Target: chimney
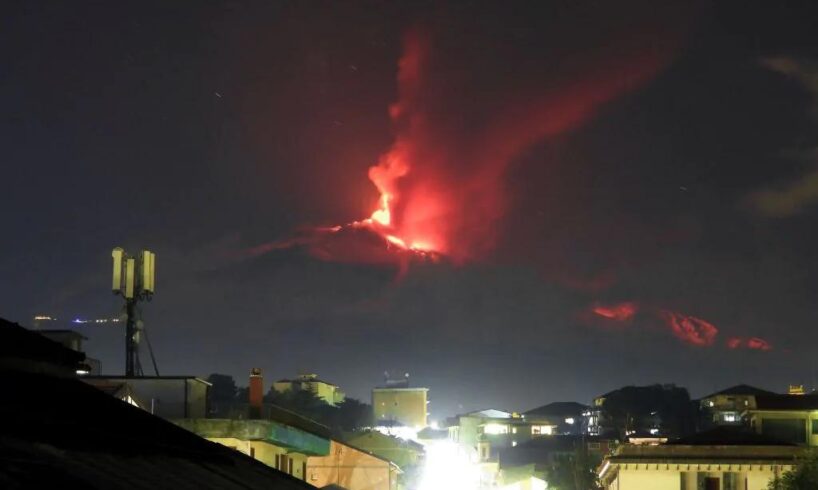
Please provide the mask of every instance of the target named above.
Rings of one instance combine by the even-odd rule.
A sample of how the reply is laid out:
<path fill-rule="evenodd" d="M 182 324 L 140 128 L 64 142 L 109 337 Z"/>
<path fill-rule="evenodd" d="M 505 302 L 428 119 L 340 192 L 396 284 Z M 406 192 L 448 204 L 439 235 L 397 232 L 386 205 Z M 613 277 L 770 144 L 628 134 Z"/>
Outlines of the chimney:
<path fill-rule="evenodd" d="M 252 368 L 250 373 L 249 384 L 249 418 L 260 418 L 261 416 L 263 401 L 263 378 L 261 368 Z"/>

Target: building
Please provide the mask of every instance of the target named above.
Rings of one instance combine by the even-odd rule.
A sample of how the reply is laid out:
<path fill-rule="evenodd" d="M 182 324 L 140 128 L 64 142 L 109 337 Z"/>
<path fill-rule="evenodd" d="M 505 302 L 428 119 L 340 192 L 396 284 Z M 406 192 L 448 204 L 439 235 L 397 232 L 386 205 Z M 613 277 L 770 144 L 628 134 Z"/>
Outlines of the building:
<path fill-rule="evenodd" d="M 419 430 L 428 426 L 428 388 L 396 387 L 380 387 L 372 389 L 372 402 L 373 412 L 376 424 L 395 424 L 413 428 Z"/>
<path fill-rule="evenodd" d="M 671 384 L 644 386 L 627 386 L 607 393 L 594 399 L 592 405 L 585 413 L 586 432 L 590 435 L 597 435 L 608 438 L 623 439 L 632 434 L 646 434 L 671 438 L 678 438 L 695 432 L 698 410 L 697 404 L 691 401 L 687 389 Z"/>
<path fill-rule="evenodd" d="M 742 413 L 753 404 L 756 396 L 762 396 L 775 395 L 775 393 L 748 385 L 741 384 L 711 394 L 701 398 L 699 403 L 701 412 L 703 416 L 702 424 L 703 428 L 709 428 L 721 425 L 743 425 Z"/>
<path fill-rule="evenodd" d="M 2 340 L 0 344 L 0 369 L 11 371 L 30 372 L 62 377 L 76 377 L 78 373 L 87 369 L 85 354 L 76 350 L 68 348 L 33 331 L 28 330 L 15 323 L 0 318 L 0 336 Z"/>
<path fill-rule="evenodd" d="M 88 340 L 85 336 L 73 330 L 67 329 L 41 329 L 36 332 L 47 338 L 62 345 L 67 348 L 84 354 L 82 342 Z M 101 374 L 101 364 L 99 360 L 91 358 L 86 355 L 83 368 L 76 372 L 80 375 L 97 375 Z"/>
<path fill-rule="evenodd" d="M 299 390 L 312 392 L 317 397 L 330 405 L 334 406 L 344 401 L 345 395 L 337 385 L 319 379 L 317 374 L 309 373 L 305 373 L 300 375 L 295 379 L 281 379 L 273 383 L 273 389 L 280 393 Z"/>
<path fill-rule="evenodd" d="M 143 408 L 153 414 L 166 419 L 193 418 L 203 418 L 207 416 L 208 410 L 208 392 L 211 384 L 195 376 L 153 376 L 137 377 L 115 376 L 85 376 L 81 379 L 92 386 L 111 392 L 112 386 L 127 385 L 127 393 L 134 401 L 136 405 Z"/>
<path fill-rule="evenodd" d="M 523 413 L 523 418 L 534 426 L 539 426 L 538 435 L 556 434 L 571 435 L 577 435 L 583 433 L 583 414 L 591 407 L 575 402 L 554 402 L 530 410 Z"/>
<path fill-rule="evenodd" d="M 419 466 L 423 461 L 425 451 L 423 445 L 416 442 L 385 434 L 372 430 L 363 431 L 344 434 L 344 441 L 355 447 L 393 462 L 399 466 L 403 472 L 410 468 Z"/>
<path fill-rule="evenodd" d="M 494 409 L 485 409 L 457 416 L 457 424 L 449 428 L 450 438 L 455 442 L 469 449 L 476 451 L 478 461 L 496 461 L 498 453 L 501 449 L 513 447 L 534 437 L 553 434 L 550 426 L 533 426 L 520 414 Z"/>
<path fill-rule="evenodd" d="M 259 369 L 252 369 L 249 391 L 249 405 L 241 418 L 182 418 L 173 421 L 178 425 L 202 437 L 248 455 L 263 463 L 319 488 L 335 485 L 350 490 L 397 490 L 401 469 L 390 460 L 342 440 L 327 427 L 297 414 L 271 404 L 263 404 L 263 378 Z"/>
<path fill-rule="evenodd" d="M 0 430 L 0 453 L 4 454 L 0 472 L 3 488 L 173 488 L 179 490 L 245 490 L 266 489 L 295 490 L 309 488 L 305 483 L 257 462 L 239 453 L 209 442 L 146 412 L 115 399 L 77 379 L 76 366 L 83 361 L 83 355 L 10 322 L 0 319 L 0 383 L 6 391 L 17 395 L 4 398 L 0 406 L 0 416 L 5 422 Z"/>
<path fill-rule="evenodd" d="M 497 484 L 499 454 L 501 450 L 514 447 L 537 436 L 539 427 L 535 428 L 523 418 L 522 414 L 493 409 L 486 409 L 459 415 L 452 420 L 448 429 L 450 440 L 458 445 L 459 449 L 475 464 L 479 467 L 481 485 L 493 486 Z"/>
<path fill-rule="evenodd" d="M 335 484 L 347 490 L 389 490 L 398 488 L 398 482 L 401 471 L 397 465 L 387 459 L 380 457 L 339 441 L 331 440 L 328 454 L 322 456 L 318 455 L 308 458 L 306 469 L 308 473 L 307 482 L 315 487 L 322 488 Z"/>
<path fill-rule="evenodd" d="M 750 426 L 759 434 L 798 445 L 814 447 L 818 446 L 818 395 L 757 395 L 750 402 L 743 414 Z"/>
<path fill-rule="evenodd" d="M 613 446 L 611 441 L 592 436 L 580 435 L 555 435 L 551 437 L 543 437 L 535 438 L 511 448 L 507 448 L 500 451 L 498 460 L 499 464 L 498 484 L 504 488 L 517 484 L 521 488 L 535 488 L 539 484 L 537 480 L 545 482 L 550 471 L 554 466 L 564 461 L 571 461 L 580 455 L 589 461 L 588 466 L 596 466 Z"/>
<path fill-rule="evenodd" d="M 765 490 L 771 479 L 795 467 L 797 458 L 804 454 L 804 449 L 733 427 L 720 427 L 663 445 L 622 445 L 602 462 L 599 472 L 600 480 L 606 490 Z"/>

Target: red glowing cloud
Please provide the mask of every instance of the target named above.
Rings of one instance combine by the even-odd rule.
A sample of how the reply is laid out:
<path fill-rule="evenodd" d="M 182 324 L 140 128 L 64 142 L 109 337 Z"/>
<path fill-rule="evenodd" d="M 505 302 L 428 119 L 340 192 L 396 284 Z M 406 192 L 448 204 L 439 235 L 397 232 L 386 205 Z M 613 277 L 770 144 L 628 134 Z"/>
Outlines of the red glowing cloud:
<path fill-rule="evenodd" d="M 676 337 L 685 342 L 695 346 L 706 347 L 713 345 L 718 334 L 718 329 L 713 325 L 706 321 L 692 316 L 688 316 L 675 312 L 664 310 L 660 313 Z"/>
<path fill-rule="evenodd" d="M 773 347 L 767 340 L 757 337 L 751 337 L 746 339 L 741 337 L 732 337 L 727 340 L 726 344 L 729 349 L 735 349 L 744 348 L 763 351 L 769 351 L 773 349 Z"/>
<path fill-rule="evenodd" d="M 593 313 L 601 317 L 619 322 L 626 322 L 632 320 L 638 310 L 638 308 L 636 304 L 632 302 L 625 302 L 611 305 L 597 305 L 592 308 Z"/>
<path fill-rule="evenodd" d="M 638 304 L 634 302 L 622 302 L 613 304 L 604 304 L 596 303 L 592 306 L 581 311 L 577 317 L 582 322 L 590 325 L 605 326 L 630 324 L 638 313 L 642 312 L 647 317 L 657 317 L 663 321 L 677 338 L 688 344 L 699 347 L 714 347 L 719 332 L 718 328 L 706 320 L 676 312 Z M 763 351 L 769 351 L 774 348 L 767 340 L 757 337 L 728 337 L 724 344 L 729 350 L 748 349 Z"/>
<path fill-rule="evenodd" d="M 744 339 L 743 339 L 739 337 L 732 337 L 727 340 L 726 345 L 729 349 L 736 349 L 742 347 L 743 342 L 744 344 Z"/>
<path fill-rule="evenodd" d="M 753 337 L 747 340 L 747 347 L 751 349 L 766 351 L 772 350 L 772 345 L 764 339 Z"/>

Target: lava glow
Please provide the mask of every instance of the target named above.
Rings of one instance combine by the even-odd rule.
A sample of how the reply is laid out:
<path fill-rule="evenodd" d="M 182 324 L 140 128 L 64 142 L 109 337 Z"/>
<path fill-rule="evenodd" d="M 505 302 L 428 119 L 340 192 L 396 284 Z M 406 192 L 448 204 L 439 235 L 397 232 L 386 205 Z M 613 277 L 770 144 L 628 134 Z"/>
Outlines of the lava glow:
<path fill-rule="evenodd" d="M 614 66 L 604 62 L 586 72 L 570 73 L 546 94 L 532 94 L 527 101 L 508 96 L 506 105 L 494 109 L 488 120 L 467 129 L 464 120 L 468 114 L 458 114 L 458 95 L 440 89 L 450 81 L 437 79 L 430 73 L 439 61 L 431 51 L 429 38 L 419 31 L 411 31 L 404 39 L 404 53 L 398 64 L 398 101 L 389 108 L 397 139 L 392 146 L 369 171 L 369 177 L 380 194 L 376 208 L 368 219 L 356 222 L 357 226 L 369 227 L 391 245 L 405 250 L 446 255 L 457 263 L 476 259 L 492 248 L 494 242 L 495 222 L 506 212 L 501 179 L 505 171 L 516 157 L 531 146 L 546 138 L 558 136 L 583 124 L 593 115 L 598 106 L 635 87 L 655 74 L 661 64 L 655 59 L 642 57 L 638 60 L 622 59 Z M 454 106 L 441 115 L 441 107 Z"/>
<path fill-rule="evenodd" d="M 419 30 L 412 30 L 405 37 L 397 74 L 398 100 L 388 108 L 396 140 L 369 170 L 368 177 L 380 194 L 369 217 L 337 227 L 307 230 L 295 238 L 263 245 L 251 250 L 251 254 L 295 245 L 304 247 L 314 256 L 324 260 L 377 264 L 398 262 L 404 271 L 412 258 L 433 259 L 445 255 L 455 264 L 480 259 L 493 249 L 500 219 L 506 213 L 507 201 L 503 184 L 505 172 L 514 160 L 533 145 L 562 135 L 583 125 L 595 115 L 599 106 L 640 86 L 655 75 L 667 60 L 661 50 L 633 50 L 629 47 L 611 48 L 614 40 L 602 44 L 603 52 L 591 51 L 571 54 L 572 62 L 561 64 L 550 72 L 554 79 L 524 91 L 514 87 L 495 88 L 497 98 L 482 97 L 484 73 L 467 63 L 457 68 L 470 75 L 458 80 L 449 77 L 452 53 L 432 52 L 430 36 Z M 505 84 L 521 83 L 526 77 L 504 81 Z M 380 238 L 380 248 L 374 247 L 372 237 Z"/>
<path fill-rule="evenodd" d="M 715 326 L 708 322 L 699 318 L 665 310 L 662 315 L 676 337 L 685 342 L 695 346 L 707 347 L 713 345 L 718 334 L 718 330 Z"/>
<path fill-rule="evenodd" d="M 744 338 L 740 337 L 732 337 L 727 340 L 726 344 L 729 349 L 735 349 L 744 348 L 763 351 L 769 351 L 773 349 L 772 345 L 764 339 L 757 337 Z"/>
<path fill-rule="evenodd" d="M 644 320 L 654 319 L 654 321 L 642 321 L 634 325 L 642 328 L 652 325 L 657 325 L 656 320 L 670 329 L 674 336 L 684 343 L 698 347 L 715 347 L 719 329 L 711 323 L 700 318 L 639 303 L 629 301 L 612 304 L 595 303 L 579 312 L 577 319 L 584 324 L 593 326 L 606 327 L 634 324 L 634 320 L 639 313 Z M 733 336 L 726 339 L 723 345 L 729 350 L 747 349 L 767 352 L 774 347 L 765 339 L 758 337 L 745 337 Z"/>
<path fill-rule="evenodd" d="M 638 309 L 636 304 L 632 302 L 625 302 L 611 305 L 597 305 L 592 308 L 593 313 L 604 318 L 620 322 L 630 321 L 636 314 Z"/>

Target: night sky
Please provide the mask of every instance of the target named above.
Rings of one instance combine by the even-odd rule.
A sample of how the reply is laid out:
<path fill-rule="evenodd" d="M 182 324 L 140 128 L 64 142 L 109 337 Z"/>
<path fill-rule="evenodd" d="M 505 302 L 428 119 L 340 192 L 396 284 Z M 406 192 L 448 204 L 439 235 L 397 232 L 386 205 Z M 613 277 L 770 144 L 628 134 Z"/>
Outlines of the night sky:
<path fill-rule="evenodd" d="M 0 19 L 0 225 L 0 316 L 26 325 L 35 314 L 90 318 L 119 315 L 122 301 L 109 292 L 110 249 L 151 249 L 157 254 L 157 293 L 143 313 L 162 374 L 232 373 L 242 385 L 251 367 L 263 367 L 267 381 L 312 370 L 364 401 L 386 371 L 411 374 L 413 385 L 429 386 L 434 419 L 479 407 L 524 410 L 552 401 L 581 401 L 627 384 L 678 383 L 698 396 L 741 382 L 782 392 L 791 383 L 814 386 L 818 380 L 814 327 L 818 324 L 818 18 L 807 2 L 299 2 L 23 2 L 4 7 Z M 390 149 L 410 147 L 414 163 L 400 182 L 399 220 L 436 211 L 433 228 L 402 227 L 410 233 L 436 232 L 434 258 L 415 257 L 361 231 L 316 237 L 313 229 L 359 221 L 377 209 L 379 193 L 367 173 Z M 79 328 L 89 339 L 87 350 L 111 374 L 124 370 L 124 332 L 111 326 Z M 414 206 L 409 196 L 433 196 L 439 206 Z M 424 54 L 419 68 L 411 64 L 413 48 Z"/>

